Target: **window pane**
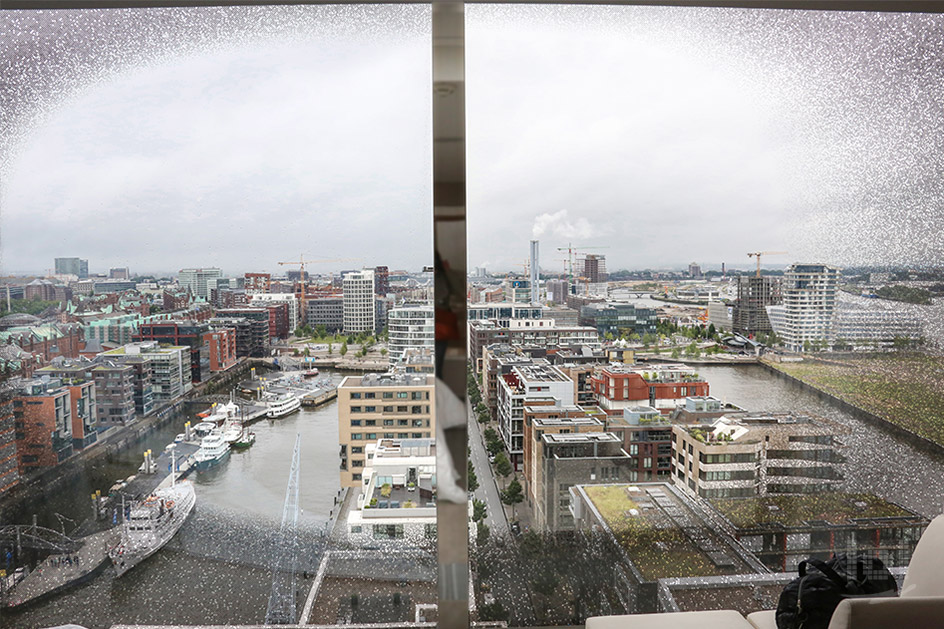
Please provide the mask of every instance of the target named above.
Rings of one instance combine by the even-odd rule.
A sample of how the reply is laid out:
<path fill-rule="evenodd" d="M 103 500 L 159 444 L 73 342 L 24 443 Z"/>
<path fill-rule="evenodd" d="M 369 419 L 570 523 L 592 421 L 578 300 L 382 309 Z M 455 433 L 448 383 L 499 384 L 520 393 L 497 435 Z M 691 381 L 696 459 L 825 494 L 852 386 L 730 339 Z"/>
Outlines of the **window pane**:
<path fill-rule="evenodd" d="M 0 123 L 3 253 L 3 374 L 22 377 L 0 405 L 0 491 L 5 525 L 39 523 L 57 550 L 33 540 L 19 548 L 15 536 L 0 536 L 0 572 L 28 577 L 0 588 L 5 602 L 16 602 L 60 574 L 93 569 L 115 545 L 114 563 L 83 588 L 72 588 L 12 614 L 15 624 L 256 624 L 287 619 L 322 624 L 436 620 L 435 427 L 432 361 L 431 192 L 430 7 L 419 5 L 2 12 Z M 186 518 L 183 498 L 144 500 L 170 469 L 169 443 L 177 464 L 201 464 L 174 488 L 193 487 L 197 508 Z M 154 533 L 172 539 L 145 561 L 132 542 Z M 40 473 L 65 478 L 38 498 L 21 487 Z M 290 477 L 296 435 L 301 435 L 298 477 Z M 387 399 L 420 400 L 411 408 L 375 405 Z M 98 534 L 77 553 L 67 539 Z M 298 552 L 293 560 L 290 522 L 297 519 Z M 90 518 L 93 495 L 102 517 Z"/>
<path fill-rule="evenodd" d="M 940 510 L 942 458 L 920 444 L 944 440 L 935 419 L 942 397 L 940 239 L 944 185 L 938 175 L 942 155 L 941 16 L 635 7 L 474 6 L 468 8 L 469 265 L 470 395 L 478 421 L 470 438 L 484 521 L 472 553 L 478 619 L 508 618 L 512 625 L 582 624 L 588 616 L 696 609 L 770 610 L 801 559 L 838 552 L 870 552 L 896 568 L 908 566 L 916 531 Z"/>

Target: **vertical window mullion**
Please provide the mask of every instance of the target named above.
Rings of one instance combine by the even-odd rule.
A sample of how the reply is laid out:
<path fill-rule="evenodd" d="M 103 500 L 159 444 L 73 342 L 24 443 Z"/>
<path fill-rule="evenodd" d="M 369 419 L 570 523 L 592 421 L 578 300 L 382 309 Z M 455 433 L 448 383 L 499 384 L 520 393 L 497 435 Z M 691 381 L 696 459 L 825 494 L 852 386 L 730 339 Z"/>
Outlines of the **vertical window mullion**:
<path fill-rule="evenodd" d="M 433 205 L 436 354 L 437 395 L 437 482 L 439 486 L 437 505 L 438 583 L 439 597 L 438 626 L 450 629 L 469 627 L 469 572 L 467 500 L 467 467 L 468 427 L 465 407 L 467 355 L 466 344 L 466 200 L 464 42 L 464 5 L 460 3 L 433 3 L 432 10 Z M 442 396 L 454 397 L 460 404 L 447 404 Z M 451 408 L 456 417 L 444 417 L 446 408 Z M 444 488 L 444 484 L 453 482 L 459 487 Z"/>

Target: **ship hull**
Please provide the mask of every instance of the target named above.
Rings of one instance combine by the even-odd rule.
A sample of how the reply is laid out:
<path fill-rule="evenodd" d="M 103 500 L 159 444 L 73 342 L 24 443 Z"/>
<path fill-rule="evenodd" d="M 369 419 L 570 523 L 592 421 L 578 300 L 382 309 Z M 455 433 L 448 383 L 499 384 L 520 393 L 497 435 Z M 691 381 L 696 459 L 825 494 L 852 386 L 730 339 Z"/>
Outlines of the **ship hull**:
<path fill-rule="evenodd" d="M 180 509 L 165 527 L 155 533 L 152 542 L 145 545 L 125 543 L 120 544 L 108 554 L 116 570 L 116 577 L 121 576 L 148 558 L 162 548 L 178 532 L 193 510 L 196 501 L 195 493 L 192 485 L 187 482 L 185 492 L 170 493 L 166 494 L 168 500 L 181 501 L 175 508 Z"/>

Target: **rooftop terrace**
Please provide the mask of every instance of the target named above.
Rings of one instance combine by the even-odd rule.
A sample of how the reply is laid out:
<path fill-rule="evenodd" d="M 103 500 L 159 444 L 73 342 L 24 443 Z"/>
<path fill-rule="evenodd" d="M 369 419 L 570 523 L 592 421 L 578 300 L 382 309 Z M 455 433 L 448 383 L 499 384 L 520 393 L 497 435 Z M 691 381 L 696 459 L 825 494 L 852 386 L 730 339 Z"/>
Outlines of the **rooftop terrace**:
<path fill-rule="evenodd" d="M 742 572 L 751 572 L 750 568 L 735 554 L 719 536 L 704 526 L 691 509 L 663 484 L 643 485 L 608 485 L 586 486 L 582 488 L 632 562 L 647 580 L 674 577 L 714 576 Z"/>
<path fill-rule="evenodd" d="M 859 519 L 918 517 L 916 513 L 871 494 L 861 493 L 830 492 L 810 495 L 783 495 L 733 499 L 715 499 L 711 504 L 736 527 L 743 529 L 753 528 L 766 523 L 773 523 L 788 527 L 800 526 L 810 522 L 824 522 L 835 525 L 850 524 Z"/>

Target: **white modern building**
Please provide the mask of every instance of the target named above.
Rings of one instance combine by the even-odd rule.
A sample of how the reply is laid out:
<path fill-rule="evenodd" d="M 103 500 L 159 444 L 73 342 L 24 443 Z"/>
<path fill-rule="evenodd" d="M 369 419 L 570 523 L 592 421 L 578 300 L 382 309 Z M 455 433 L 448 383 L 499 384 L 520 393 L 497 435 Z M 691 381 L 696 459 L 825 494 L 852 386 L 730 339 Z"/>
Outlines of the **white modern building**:
<path fill-rule="evenodd" d="M 374 545 L 378 543 L 412 546 L 435 543 L 436 529 L 435 491 L 436 485 L 436 447 L 434 439 L 380 439 L 375 443 L 366 444 L 366 461 L 362 478 L 363 482 L 356 500 L 356 506 L 350 510 L 347 520 L 348 540 L 355 545 Z"/>
<path fill-rule="evenodd" d="M 786 349 L 793 351 L 802 351 L 810 344 L 828 344 L 835 336 L 834 328 L 838 299 L 838 291 L 840 276 L 840 269 L 829 265 L 817 263 L 813 264 L 793 264 L 786 270 L 782 285 L 782 304 L 766 307 L 773 331 L 782 339 Z"/>
<path fill-rule="evenodd" d="M 273 304 L 284 303 L 288 306 L 289 331 L 293 333 L 302 323 L 299 318 L 299 309 L 297 297 L 292 293 L 260 293 L 246 293 L 250 306 L 264 306 L 267 304 Z"/>
<path fill-rule="evenodd" d="M 432 306 L 426 305 L 406 305 L 389 310 L 387 314 L 387 323 L 389 336 L 388 347 L 391 362 L 398 363 L 403 359 L 407 351 L 411 349 L 433 348 L 435 344 L 435 335 L 434 314 Z"/>
<path fill-rule="evenodd" d="M 573 380 L 557 368 L 540 359 L 532 364 L 515 366 L 497 378 L 497 414 L 499 430 L 509 454 L 509 458 L 516 468 L 520 466 L 523 456 L 524 422 L 524 408 L 527 402 L 535 400 L 554 400 L 556 406 L 571 407 L 576 405 L 576 392 Z"/>
<path fill-rule="evenodd" d="M 193 295 L 207 300 L 210 296 L 207 281 L 211 279 L 223 278 L 222 270 L 218 268 L 191 268 L 180 270 L 178 274 L 178 284 L 182 290 L 190 290 Z"/>
<path fill-rule="evenodd" d="M 841 299 L 835 318 L 833 343 L 853 347 L 892 347 L 898 340 L 915 341 L 922 337 L 922 326 L 919 318 L 914 314 L 897 310 L 888 310 L 859 307 L 844 303 Z"/>
<path fill-rule="evenodd" d="M 375 333 L 376 323 L 376 308 L 374 292 L 374 272 L 370 270 L 364 270 L 345 274 L 343 280 L 343 331 L 348 334 L 366 331 L 371 333 Z"/>

